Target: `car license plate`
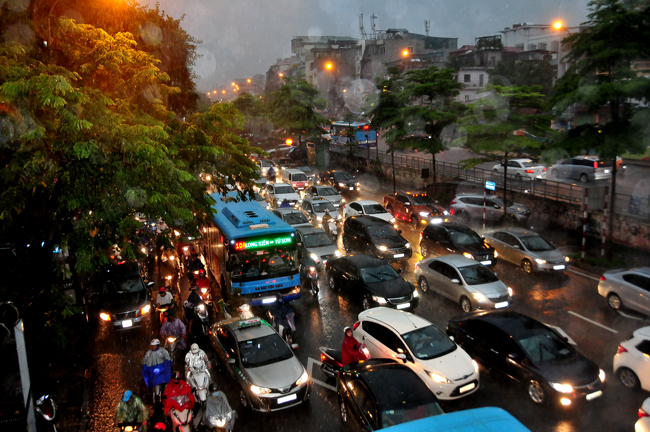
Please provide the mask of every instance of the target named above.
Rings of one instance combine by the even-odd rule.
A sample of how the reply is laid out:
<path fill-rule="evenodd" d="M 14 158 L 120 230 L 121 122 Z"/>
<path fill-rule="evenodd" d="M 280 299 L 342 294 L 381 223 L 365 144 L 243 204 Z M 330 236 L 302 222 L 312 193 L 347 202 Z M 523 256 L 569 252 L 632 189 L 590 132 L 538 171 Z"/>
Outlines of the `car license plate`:
<path fill-rule="evenodd" d="M 294 394 L 284 397 L 278 398 L 277 401 L 278 405 L 281 404 L 292 401 L 297 399 L 297 394 L 294 393 Z"/>
<path fill-rule="evenodd" d="M 441 218 L 433 218 L 431 222 L 431 223 L 435 224 L 439 224 L 443 222 L 443 219 Z"/>
<path fill-rule="evenodd" d="M 401 304 L 397 305 L 397 309 L 405 309 L 409 307 L 410 305 L 410 303 L 403 303 L 405 304 Z"/>
<path fill-rule="evenodd" d="M 604 173 L 608 174 L 606 173 L 610 173 L 610 170 L 609 169 L 605 169 L 604 172 Z"/>
<path fill-rule="evenodd" d="M 563 270 L 567 267 L 564 265 L 554 265 L 553 268 L 555 270 Z"/>
<path fill-rule="evenodd" d="M 602 391 L 600 390 L 593 393 L 587 394 L 586 396 L 586 400 L 592 400 L 602 396 Z"/>
<path fill-rule="evenodd" d="M 349 190 L 354 190 L 354 187 L 349 187 Z"/>
<path fill-rule="evenodd" d="M 492 263 L 492 261 L 491 260 L 487 260 L 485 261 L 481 261 L 481 264 L 484 265 L 491 265 Z"/>
<path fill-rule="evenodd" d="M 469 391 L 475 388 L 476 386 L 476 384 L 472 382 L 473 383 L 468 384 L 464 386 L 459 389 L 459 393 L 461 393 L 461 394 Z"/>
<path fill-rule="evenodd" d="M 128 328 L 133 326 L 133 321 L 131 320 L 126 320 L 121 322 L 123 328 Z"/>
<path fill-rule="evenodd" d="M 394 258 L 402 258 L 406 255 L 402 254 L 396 254 L 395 253 Z"/>
<path fill-rule="evenodd" d="M 504 308 L 508 306 L 508 302 L 506 301 L 504 302 L 500 302 L 495 304 L 495 308 L 499 309 L 500 308 Z"/>

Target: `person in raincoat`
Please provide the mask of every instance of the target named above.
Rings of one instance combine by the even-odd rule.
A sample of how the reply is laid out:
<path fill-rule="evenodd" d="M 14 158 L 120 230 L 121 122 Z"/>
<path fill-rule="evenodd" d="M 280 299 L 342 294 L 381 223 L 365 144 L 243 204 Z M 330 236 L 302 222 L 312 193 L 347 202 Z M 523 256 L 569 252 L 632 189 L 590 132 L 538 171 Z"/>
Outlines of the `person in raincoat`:
<path fill-rule="evenodd" d="M 192 410 L 195 403 L 195 398 L 189 385 L 185 381 L 180 378 L 180 373 L 176 371 L 173 373 L 171 381 L 167 386 L 164 393 L 164 404 L 163 406 L 165 414 L 169 417 L 172 408 L 180 412 L 184 411 L 186 409 Z"/>
<path fill-rule="evenodd" d="M 344 332 L 345 335 L 344 340 L 342 347 L 342 365 L 345 366 L 349 364 L 353 364 L 359 362 L 360 358 L 359 354 L 359 350 L 361 346 L 358 341 L 354 338 L 352 329 L 349 327 L 345 327 Z"/>
<path fill-rule="evenodd" d="M 231 430 L 234 428 L 234 424 L 236 417 L 236 412 L 230 406 L 224 393 L 219 390 L 218 385 L 214 383 L 209 386 L 210 393 L 206 400 L 206 404 L 204 420 L 209 428 L 219 428 L 219 430 Z"/>
<path fill-rule="evenodd" d="M 160 332 L 161 337 L 165 339 L 170 336 L 177 338 L 176 347 L 177 351 L 184 351 L 187 347 L 185 339 L 186 333 L 186 328 L 182 321 L 176 317 L 176 313 L 174 309 L 170 309 L 167 313 L 168 317 L 166 322 L 162 326 Z"/>
<path fill-rule="evenodd" d="M 148 411 L 142 400 L 137 396 L 133 395 L 130 390 L 125 390 L 120 401 L 117 408 L 115 420 L 115 426 L 125 423 L 138 423 L 144 425 L 142 430 L 146 430 L 146 424 L 149 417 Z"/>
<path fill-rule="evenodd" d="M 160 342 L 157 338 L 151 341 L 150 348 L 146 353 L 142 360 L 142 375 L 148 389 L 152 389 L 155 385 L 163 385 L 168 384 L 171 378 L 172 362 L 169 353 L 165 348 L 160 347 Z"/>

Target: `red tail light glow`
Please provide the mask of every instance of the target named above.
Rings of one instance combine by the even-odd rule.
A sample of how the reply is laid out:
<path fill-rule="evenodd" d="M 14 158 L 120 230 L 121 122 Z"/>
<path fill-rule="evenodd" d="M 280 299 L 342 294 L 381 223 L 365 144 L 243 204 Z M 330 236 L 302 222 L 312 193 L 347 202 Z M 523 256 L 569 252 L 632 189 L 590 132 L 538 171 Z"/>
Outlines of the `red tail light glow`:
<path fill-rule="evenodd" d="M 320 359 L 321 363 L 325 362 L 327 358 L 325 355 L 326 354 L 321 353 L 320 355 Z"/>
<path fill-rule="evenodd" d="M 548 170 L 545 168 L 543 168 L 543 171 L 545 172 Z"/>
<path fill-rule="evenodd" d="M 600 279 L 600 281 L 604 281 L 607 279 L 603 276 L 601 276 Z"/>
<path fill-rule="evenodd" d="M 598 164 L 595 160 L 594 163 L 594 167 L 593 165 L 594 168 L 598 168 Z"/>
<path fill-rule="evenodd" d="M 450 211 L 450 215 L 454 215 L 455 214 L 455 210 L 452 208 L 450 208 L 449 213 Z"/>
<path fill-rule="evenodd" d="M 650 417 L 650 416 L 646 411 L 641 408 L 639 408 L 638 413 L 638 418 L 646 417 Z"/>
<path fill-rule="evenodd" d="M 353 326 L 353 330 L 355 330 L 359 327 L 360 323 L 360 321 L 357 321 Z"/>
<path fill-rule="evenodd" d="M 534 173 L 534 170 L 526 169 L 528 170 L 525 170 L 526 173 Z"/>
<path fill-rule="evenodd" d="M 628 352 L 628 350 L 624 347 L 621 345 L 619 345 L 617 349 L 617 354 L 622 354 L 620 353 Z"/>

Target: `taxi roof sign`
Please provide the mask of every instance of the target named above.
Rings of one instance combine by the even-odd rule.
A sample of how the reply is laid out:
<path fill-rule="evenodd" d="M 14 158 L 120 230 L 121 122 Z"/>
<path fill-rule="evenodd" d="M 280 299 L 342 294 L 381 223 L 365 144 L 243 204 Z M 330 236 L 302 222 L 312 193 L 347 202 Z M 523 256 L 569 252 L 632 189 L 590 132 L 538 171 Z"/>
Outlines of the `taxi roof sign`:
<path fill-rule="evenodd" d="M 238 325 L 238 329 L 242 329 L 250 327 L 259 326 L 263 323 L 262 322 L 261 318 L 255 317 L 256 318 L 252 318 L 245 320 L 239 321 Z"/>

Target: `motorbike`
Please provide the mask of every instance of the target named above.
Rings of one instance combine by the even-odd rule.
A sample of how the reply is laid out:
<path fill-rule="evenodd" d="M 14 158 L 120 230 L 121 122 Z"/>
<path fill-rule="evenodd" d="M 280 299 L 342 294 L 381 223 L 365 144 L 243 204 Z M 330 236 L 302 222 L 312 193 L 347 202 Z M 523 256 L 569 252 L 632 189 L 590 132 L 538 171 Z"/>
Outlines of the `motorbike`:
<path fill-rule="evenodd" d="M 186 394 L 174 396 L 170 398 L 173 402 L 173 406 L 169 412 L 172 424 L 172 430 L 176 432 L 191 432 L 192 428 L 192 420 L 193 416 L 192 405 L 189 398 Z"/>
<path fill-rule="evenodd" d="M 199 290 L 199 294 L 202 300 L 206 305 L 210 306 L 212 303 L 212 299 L 209 287 L 201 287 Z"/>
<path fill-rule="evenodd" d="M 330 238 L 333 242 L 336 242 L 338 235 L 338 226 L 336 220 L 337 219 L 332 218 L 327 221 L 328 227 L 328 231 Z"/>
<path fill-rule="evenodd" d="M 293 343 L 292 332 L 296 330 L 295 323 L 295 313 L 291 312 L 286 318 L 286 322 L 289 326 L 286 326 L 279 322 L 276 322 L 275 318 L 269 309 L 267 313 L 270 320 L 273 326 L 278 332 L 283 339 L 291 346 Z"/>
<path fill-rule="evenodd" d="M 209 372 L 205 367 L 201 369 L 195 369 L 191 368 L 187 373 L 186 378 L 188 383 L 192 388 L 194 392 L 196 401 L 199 401 L 202 407 L 205 407 L 206 399 L 207 397 L 208 387 L 211 381 Z"/>
<path fill-rule="evenodd" d="M 173 336 L 168 336 L 165 340 L 165 344 L 164 348 L 167 350 L 171 358 L 173 363 L 175 359 L 175 350 L 177 343 L 177 338 Z"/>
<path fill-rule="evenodd" d="M 232 410 L 224 393 L 220 392 L 216 398 L 210 396 L 206 404 L 206 408 L 204 418 L 204 425 L 217 432 L 219 432 L 233 429 L 235 420 L 237 416 L 236 411 Z"/>
<path fill-rule="evenodd" d="M 197 319 L 201 322 L 202 333 L 207 336 L 209 334 L 210 326 L 209 313 L 208 309 L 205 304 L 200 304 L 194 307 L 194 314 Z"/>
<path fill-rule="evenodd" d="M 121 432 L 133 432 L 144 429 L 142 423 L 119 423 L 118 426 L 119 427 Z"/>
<path fill-rule="evenodd" d="M 37 418 L 38 431 L 57 432 L 55 422 L 57 411 L 56 405 L 53 399 L 48 395 L 44 395 L 36 401 L 35 408 L 36 412 L 41 416 Z"/>
<path fill-rule="evenodd" d="M 324 374 L 330 378 L 336 378 L 341 368 L 343 368 L 342 359 L 342 351 L 333 349 L 328 347 L 321 346 L 319 349 L 321 353 L 320 356 L 321 365 L 320 367 Z M 369 360 L 371 357 L 368 349 L 365 344 L 361 344 L 359 348 L 359 361 Z"/>
<path fill-rule="evenodd" d="M 253 313 L 252 313 L 250 305 L 244 304 L 236 309 L 239 314 L 240 318 L 244 320 L 249 319 L 254 317 Z M 223 303 L 223 313 L 226 319 L 231 319 L 232 315 L 229 311 L 231 305 L 227 303 Z"/>
<path fill-rule="evenodd" d="M 314 296 L 318 295 L 319 291 L 318 282 L 318 272 L 316 266 L 309 266 L 307 269 L 307 275 L 305 279 L 306 286 L 308 287 L 310 291 Z"/>

